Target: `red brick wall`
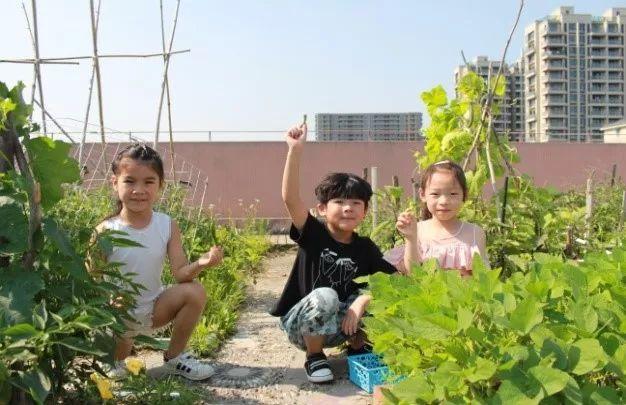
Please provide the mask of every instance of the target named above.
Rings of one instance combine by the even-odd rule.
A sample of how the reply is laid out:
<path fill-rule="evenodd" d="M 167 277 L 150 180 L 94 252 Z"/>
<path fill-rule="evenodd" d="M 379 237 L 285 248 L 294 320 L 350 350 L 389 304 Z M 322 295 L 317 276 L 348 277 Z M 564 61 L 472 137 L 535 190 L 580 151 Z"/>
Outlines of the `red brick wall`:
<path fill-rule="evenodd" d="M 204 205 L 214 204 L 216 212 L 224 216 L 238 217 L 244 215 L 243 207 L 247 207 L 256 199 L 260 200 L 258 215 L 264 217 L 286 217 L 286 212 L 280 197 L 282 171 L 287 148 L 285 142 L 205 142 L 201 143 L 176 143 L 175 148 L 176 155 L 198 167 L 208 178 L 209 183 Z M 361 175 L 364 167 L 378 166 L 379 185 L 391 185 L 393 175 L 398 175 L 401 185 L 410 193 L 410 179 L 415 165 L 414 152 L 423 148 L 423 142 L 312 142 L 307 145 L 302 159 L 301 180 L 302 198 L 313 207 L 315 203 L 313 192 L 315 186 L 322 176 L 331 171 L 347 171 Z M 618 164 L 618 175 L 626 180 L 626 145 L 549 143 L 545 144 L 516 144 L 522 161 L 515 166 L 522 172 L 532 176 L 538 185 L 551 185 L 561 189 L 583 186 L 590 170 L 596 169 L 596 178 L 603 179 L 609 177 L 614 163 Z M 194 200 L 199 204 L 201 189 Z M 164 151 L 165 164 L 168 168 L 167 153 Z M 167 144 L 162 144 L 159 149 L 167 148 Z M 239 199 L 243 200 L 240 207 Z"/>

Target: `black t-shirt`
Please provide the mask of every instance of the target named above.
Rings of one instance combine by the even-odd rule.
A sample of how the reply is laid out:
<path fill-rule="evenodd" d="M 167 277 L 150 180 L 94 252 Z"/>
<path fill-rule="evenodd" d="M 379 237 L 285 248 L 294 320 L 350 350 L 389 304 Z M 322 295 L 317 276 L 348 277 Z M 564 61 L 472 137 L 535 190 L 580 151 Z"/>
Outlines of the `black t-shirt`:
<path fill-rule="evenodd" d="M 307 218 L 301 233 L 292 224 L 289 236 L 299 245 L 297 256 L 289 277 L 281 295 L 270 314 L 274 316 L 283 316 L 296 304 L 313 290 L 322 287 L 329 287 L 334 289 L 338 294 L 340 301 L 345 302 L 348 297 L 367 285 L 353 282 L 354 278 L 379 272 L 392 273 L 397 271 L 395 267 L 382 258 L 382 254 L 378 248 L 369 238 L 353 233 L 352 242 L 347 244 L 339 242 L 332 238 L 325 226 L 309 214 Z"/>

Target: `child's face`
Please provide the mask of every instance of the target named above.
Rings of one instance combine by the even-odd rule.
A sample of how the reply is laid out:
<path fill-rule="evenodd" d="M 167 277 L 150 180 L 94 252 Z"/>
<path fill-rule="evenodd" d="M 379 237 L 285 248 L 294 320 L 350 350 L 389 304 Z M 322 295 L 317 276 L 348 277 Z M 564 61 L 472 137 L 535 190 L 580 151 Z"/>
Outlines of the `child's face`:
<path fill-rule="evenodd" d="M 441 221 L 448 221 L 456 218 L 463 204 L 463 191 L 461 186 L 452 172 L 448 170 L 441 170 L 434 173 L 427 184 L 425 189 L 420 189 L 420 197 L 422 202 L 426 203 L 428 209 L 433 217 Z"/>
<path fill-rule="evenodd" d="M 123 158 L 119 165 L 119 173 L 112 176 L 112 182 L 119 199 L 127 210 L 134 212 L 144 212 L 152 209 L 152 205 L 156 202 L 160 189 L 160 180 L 158 175 L 149 165 L 142 163 L 130 158 Z"/>
<path fill-rule="evenodd" d="M 330 200 L 325 204 L 320 203 L 317 207 L 320 214 L 326 218 L 326 223 L 332 230 L 336 230 L 344 232 L 352 232 L 361 223 L 365 216 L 367 210 L 364 201 L 359 199 L 343 198 L 335 198 Z"/>

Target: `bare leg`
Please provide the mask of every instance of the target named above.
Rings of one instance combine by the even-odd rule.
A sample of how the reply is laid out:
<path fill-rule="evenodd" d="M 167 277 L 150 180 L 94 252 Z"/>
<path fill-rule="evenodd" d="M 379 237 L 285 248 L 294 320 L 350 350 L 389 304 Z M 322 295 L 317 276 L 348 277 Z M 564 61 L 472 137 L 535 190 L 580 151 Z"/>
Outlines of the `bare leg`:
<path fill-rule="evenodd" d="M 118 361 L 123 360 L 130 355 L 132 350 L 133 344 L 133 339 L 120 337 L 120 338 L 116 339 L 116 345 L 114 353 L 114 360 Z"/>
<path fill-rule="evenodd" d="M 319 353 L 323 353 L 323 346 L 325 339 L 325 335 L 304 335 L 303 338 L 305 342 L 307 348 L 306 352 L 307 356 L 312 354 Z"/>
<path fill-rule="evenodd" d="M 203 311 L 206 301 L 206 294 L 202 285 L 196 282 L 188 282 L 186 283 L 176 284 L 161 294 L 155 303 L 153 313 L 153 327 L 157 328 L 173 322 L 173 328 L 169 347 L 165 354 L 166 358 L 170 359 L 179 355 L 184 349 Z"/>

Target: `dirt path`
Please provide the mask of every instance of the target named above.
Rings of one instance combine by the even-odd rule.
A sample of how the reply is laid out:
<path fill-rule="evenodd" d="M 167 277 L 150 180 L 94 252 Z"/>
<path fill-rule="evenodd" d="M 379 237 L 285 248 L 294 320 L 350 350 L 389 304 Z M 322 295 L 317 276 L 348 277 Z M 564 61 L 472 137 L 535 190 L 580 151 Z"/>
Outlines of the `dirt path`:
<path fill-rule="evenodd" d="M 240 317 L 236 334 L 223 347 L 213 362 L 217 370 L 217 374 L 205 382 L 195 383 L 207 390 L 211 403 L 238 404 L 371 404 L 371 397 L 348 380 L 346 358 L 336 350 L 327 351 L 336 379 L 334 383 L 321 385 L 308 383 L 303 367 L 305 354 L 289 344 L 285 335 L 278 327 L 278 320 L 267 313 L 282 290 L 295 256 L 295 249 L 282 254 L 265 259 L 263 264 L 264 272 L 260 274 L 255 285 L 249 287 L 248 296 Z M 152 353 L 144 357 L 152 374 L 159 375 L 160 354 Z"/>

